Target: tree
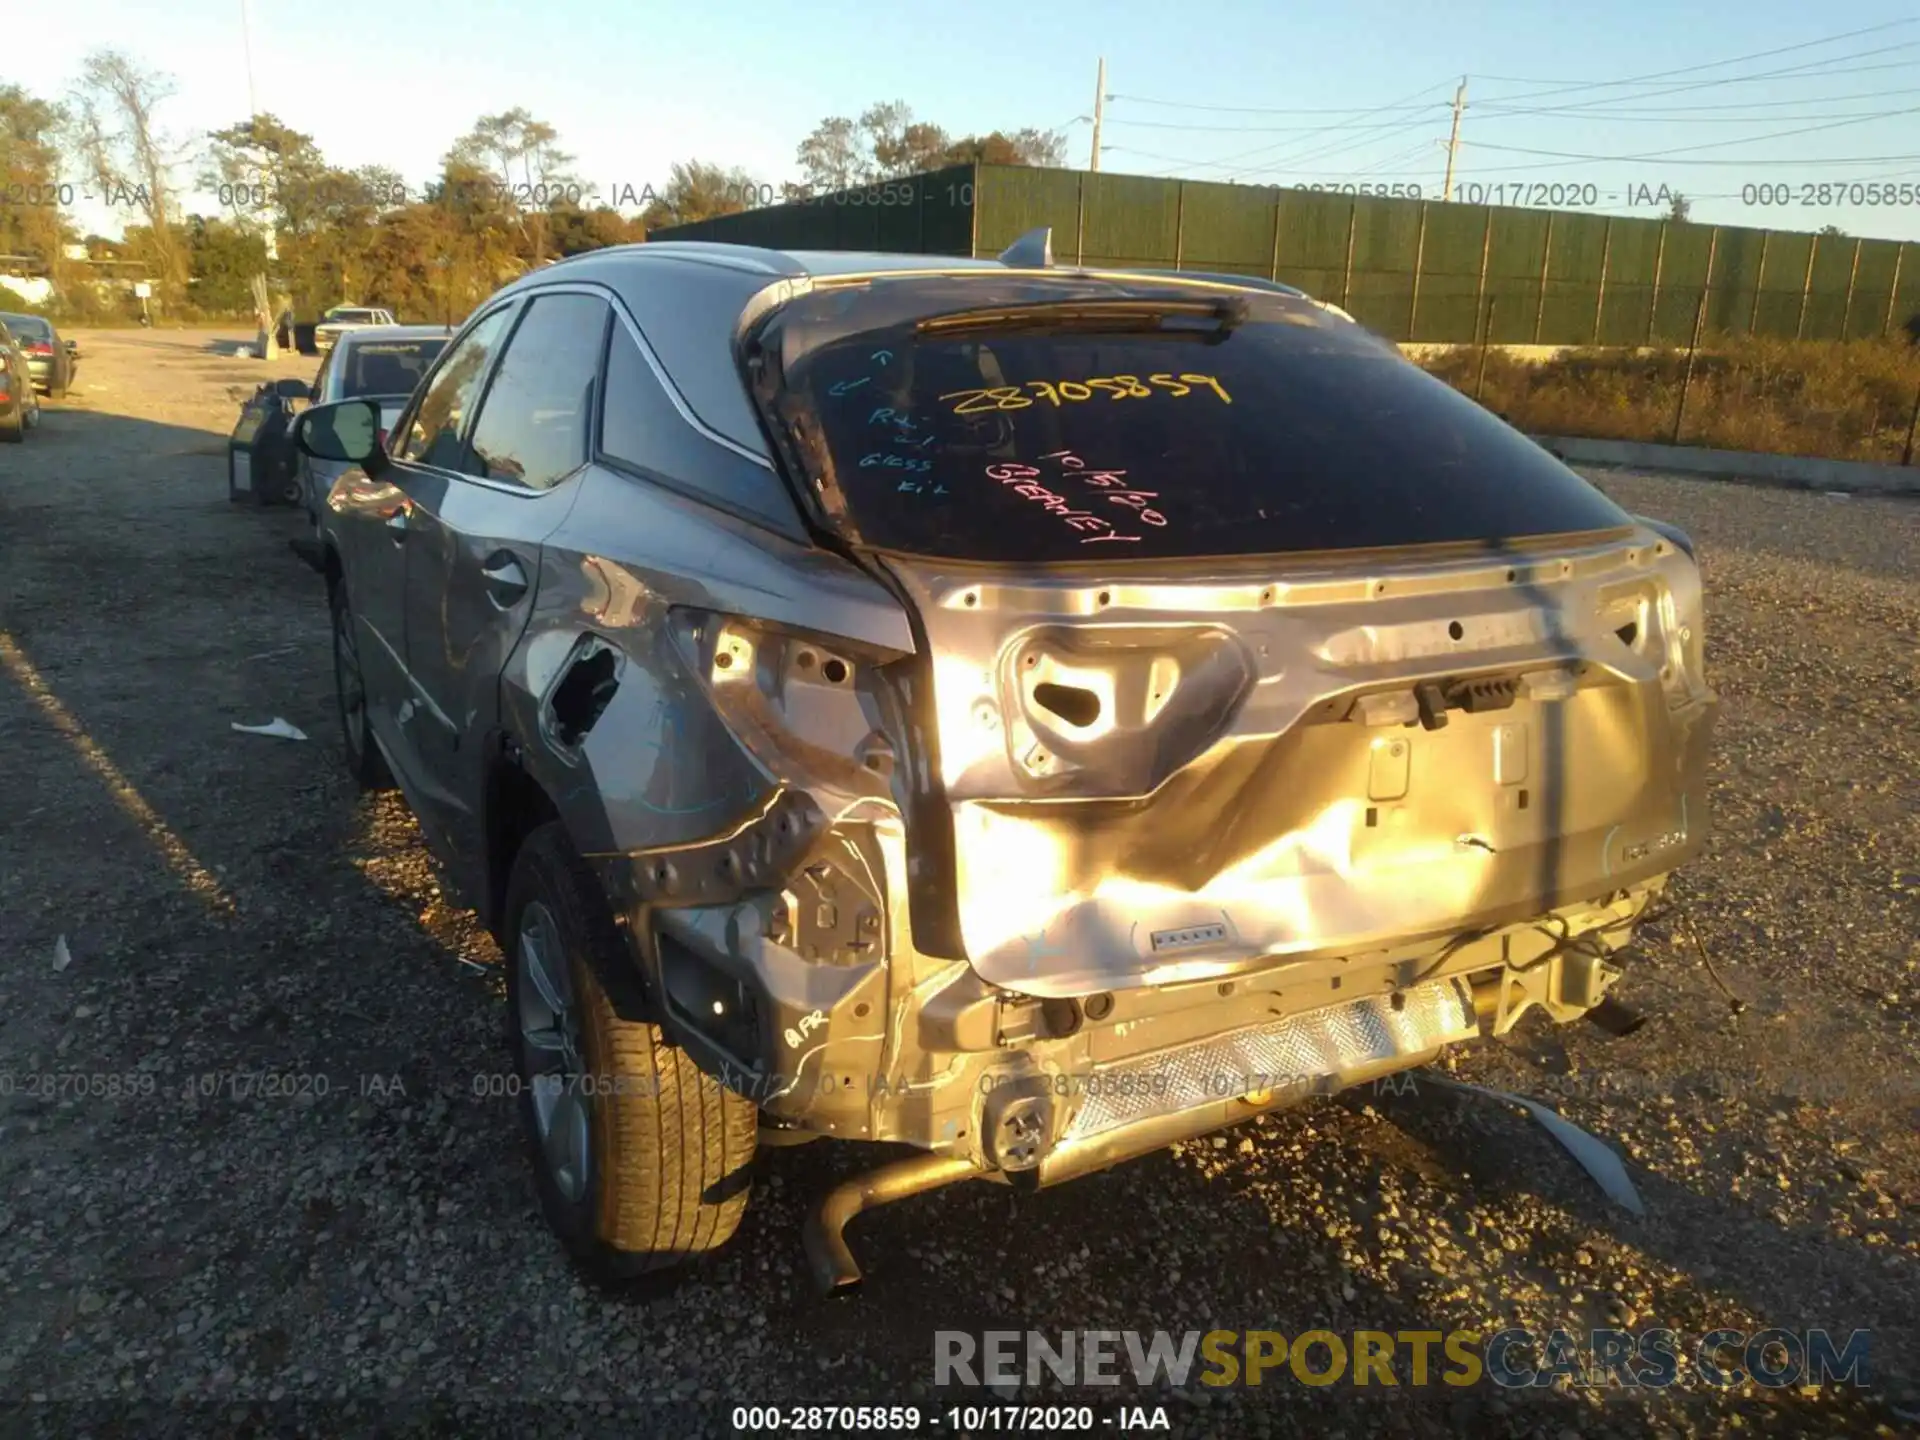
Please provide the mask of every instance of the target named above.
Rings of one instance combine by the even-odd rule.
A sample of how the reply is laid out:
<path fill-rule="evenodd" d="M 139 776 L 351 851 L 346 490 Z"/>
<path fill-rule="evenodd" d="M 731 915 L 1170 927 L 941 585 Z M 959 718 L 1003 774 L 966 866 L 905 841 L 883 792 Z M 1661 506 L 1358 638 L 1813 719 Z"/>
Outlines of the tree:
<path fill-rule="evenodd" d="M 1066 154 L 1065 136 L 1056 131 L 1045 131 L 1028 128 L 1010 134 L 996 130 L 984 136 L 967 136 L 949 145 L 939 163 L 943 165 L 976 164 L 1014 165 L 1054 168 L 1064 167 Z"/>
<path fill-rule="evenodd" d="M 445 160 L 448 166 L 458 166 L 498 181 L 503 200 L 532 246 L 532 257 L 536 262 L 546 256 L 548 227 L 542 213 L 554 203 L 551 191 L 557 186 L 565 199 L 566 188 L 576 183 L 569 169 L 575 157 L 558 149 L 558 133 L 552 126 L 533 117 L 527 109 L 518 107 L 498 115 L 481 117 L 467 135 L 456 141 Z"/>
<path fill-rule="evenodd" d="M 822 120 L 798 147 L 796 159 L 805 181 L 785 187 L 787 199 L 798 199 L 965 163 L 1052 166 L 1064 165 L 1065 143 L 1060 133 L 1029 128 L 1010 133 L 998 130 L 954 140 L 938 124 L 916 121 L 906 101 L 873 104 L 855 121 L 839 115 Z"/>
<path fill-rule="evenodd" d="M 656 195 L 641 216 L 648 231 L 742 212 L 761 187 L 740 167 L 728 169 L 711 163 L 695 160 L 672 165 L 665 189 Z"/>
<path fill-rule="evenodd" d="M 265 272 L 267 261 L 265 240 L 256 228 L 217 218 L 208 218 L 197 214 L 188 216 L 183 227 L 190 274 L 190 291 L 194 304 L 205 312 L 238 313 L 252 310 L 251 285 L 254 277 Z"/>
<path fill-rule="evenodd" d="M 638 220 L 630 221 L 613 208 L 602 206 L 586 209 L 572 205 L 564 205 L 554 209 L 548 216 L 553 247 L 559 256 L 569 256 L 604 247 L 631 243 L 644 239 L 644 224 Z"/>
<path fill-rule="evenodd" d="M 1821 237 L 1847 238 L 1847 232 L 1837 225 L 1829 223 L 1821 227 L 1818 233 Z"/>
<path fill-rule="evenodd" d="M 169 141 L 160 128 L 155 111 L 175 93 L 170 78 L 141 69 L 132 59 L 118 52 L 106 48 L 90 54 L 83 64 L 74 102 L 76 143 L 87 170 L 109 206 L 128 206 L 144 216 L 148 235 L 146 257 L 163 284 L 178 285 L 185 277 L 184 258 L 171 226 L 175 212 L 172 171 L 184 152 Z"/>
<path fill-rule="evenodd" d="M 36 98 L 17 85 L 0 85 L 0 193 L 15 203 L 0 203 L 0 253 L 33 255 L 44 259 L 51 269 L 60 269 L 68 231 L 59 205 L 61 169 L 57 137 L 67 117 L 58 105 Z"/>
<path fill-rule="evenodd" d="M 1691 201 L 1681 192 L 1675 191 L 1671 193 L 1667 219 L 1674 222 L 1688 222 L 1691 217 Z"/>

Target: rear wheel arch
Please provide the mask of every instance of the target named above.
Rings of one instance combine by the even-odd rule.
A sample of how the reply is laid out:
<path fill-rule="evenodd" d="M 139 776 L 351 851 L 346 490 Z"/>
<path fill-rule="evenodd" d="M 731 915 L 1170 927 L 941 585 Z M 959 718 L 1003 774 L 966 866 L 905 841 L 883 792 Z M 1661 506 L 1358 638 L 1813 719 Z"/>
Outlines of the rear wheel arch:
<path fill-rule="evenodd" d="M 481 803 L 485 849 L 481 919 L 505 951 L 514 941 L 507 931 L 512 917 L 508 912 L 513 874 L 521 851 L 530 837 L 549 823 L 557 826 L 579 852 L 556 801 L 521 761 L 522 747 L 512 734 L 503 731 L 488 737 Z M 649 998 L 632 929 L 602 882 L 593 880 L 594 900 L 605 907 L 607 920 L 623 939 L 620 959 L 603 950 L 592 956 L 596 976 L 618 1019 L 637 1022 L 657 1019 Z"/>

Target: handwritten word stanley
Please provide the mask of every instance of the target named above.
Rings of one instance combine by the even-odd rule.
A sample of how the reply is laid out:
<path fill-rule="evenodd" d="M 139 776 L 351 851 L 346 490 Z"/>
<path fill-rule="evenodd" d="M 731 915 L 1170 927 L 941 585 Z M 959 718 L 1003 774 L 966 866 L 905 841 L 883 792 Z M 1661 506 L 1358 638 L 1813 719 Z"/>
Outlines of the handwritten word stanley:
<path fill-rule="evenodd" d="M 1016 462 L 1004 462 L 986 467 L 985 474 L 1061 518 L 1068 527 L 1083 535 L 1082 544 L 1104 542 L 1138 543 L 1142 536 L 1123 533 L 1111 522 L 1088 510 L 1076 508 L 1072 500 L 1040 483 L 1041 469 Z M 1039 458 L 1059 461 L 1062 469 L 1100 491 L 1109 502 L 1135 511 L 1143 523 L 1160 528 L 1168 524 L 1166 517 L 1145 502 L 1159 497 L 1157 493 L 1125 487 L 1125 471 L 1093 469 L 1071 451 L 1058 451 Z"/>

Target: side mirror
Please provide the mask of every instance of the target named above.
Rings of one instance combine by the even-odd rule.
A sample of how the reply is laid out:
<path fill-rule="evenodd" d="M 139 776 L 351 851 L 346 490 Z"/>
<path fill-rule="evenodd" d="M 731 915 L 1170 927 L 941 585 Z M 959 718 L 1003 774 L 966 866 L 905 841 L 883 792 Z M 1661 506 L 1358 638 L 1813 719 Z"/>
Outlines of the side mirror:
<path fill-rule="evenodd" d="M 309 400 L 313 398 L 311 390 L 305 381 L 290 377 L 277 380 L 274 385 L 274 394 L 280 398 L 291 400 Z"/>
<path fill-rule="evenodd" d="M 78 352 L 77 342 L 70 339 L 64 342 L 66 350 L 71 354 L 77 356 Z"/>
<path fill-rule="evenodd" d="M 355 399 L 316 407 L 303 412 L 294 423 L 293 436 L 300 449 L 311 457 L 329 461 L 366 464 L 380 454 L 381 409 L 377 402 Z M 376 460 L 369 468 L 370 474 L 379 466 Z"/>

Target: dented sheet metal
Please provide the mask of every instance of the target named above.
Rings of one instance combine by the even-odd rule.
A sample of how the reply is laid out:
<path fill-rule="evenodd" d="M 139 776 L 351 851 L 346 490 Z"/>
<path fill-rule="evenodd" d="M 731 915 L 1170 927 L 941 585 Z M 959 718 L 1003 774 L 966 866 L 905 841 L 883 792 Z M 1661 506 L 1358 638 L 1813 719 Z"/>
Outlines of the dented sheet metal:
<path fill-rule="evenodd" d="M 1398 937 L 1461 932 L 1610 892 L 1672 868 L 1700 844 L 1712 699 L 1700 675 L 1698 572 L 1669 543 L 1642 529 L 1621 541 L 1408 568 L 1288 565 L 1288 582 L 1248 569 L 1201 579 L 1006 583 L 976 568 L 890 558 L 927 631 L 941 784 L 952 814 L 954 904 L 968 959 L 986 980 L 1033 995 L 1059 997 L 1228 975 L 1277 957 L 1349 953 Z"/>

